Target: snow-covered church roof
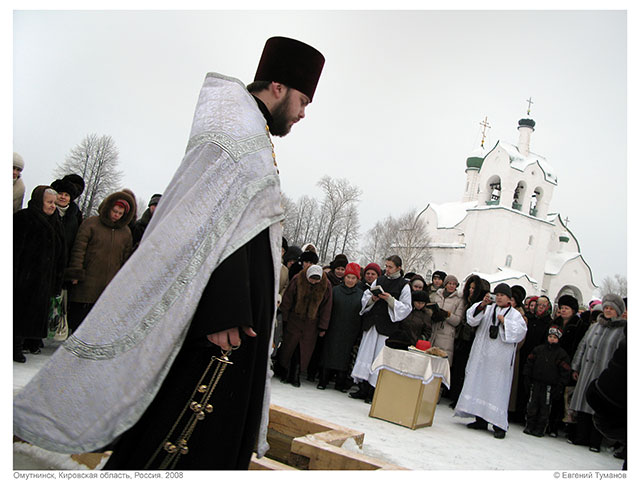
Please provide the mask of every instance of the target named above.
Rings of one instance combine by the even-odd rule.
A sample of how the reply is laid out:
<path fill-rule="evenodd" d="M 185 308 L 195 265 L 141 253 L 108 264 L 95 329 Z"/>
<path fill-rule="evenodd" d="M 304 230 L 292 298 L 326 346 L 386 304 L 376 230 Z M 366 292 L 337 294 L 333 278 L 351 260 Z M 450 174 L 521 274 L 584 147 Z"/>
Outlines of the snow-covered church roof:
<path fill-rule="evenodd" d="M 473 208 L 477 205 L 477 200 L 467 202 L 453 202 L 441 204 L 429 204 L 429 205 L 437 215 L 437 224 L 438 228 L 453 228 L 465 218 L 468 209 Z"/>
<path fill-rule="evenodd" d="M 530 277 L 527 273 L 519 271 L 504 267 L 498 267 L 498 271 L 491 273 L 477 272 L 473 272 L 469 275 L 475 274 L 478 275 L 483 279 L 487 280 L 491 284 L 505 282 L 509 280 L 516 280 L 524 278 L 532 284 L 538 284 L 537 280 Z"/>
<path fill-rule="evenodd" d="M 550 275 L 557 275 L 561 270 L 565 264 L 569 261 L 581 256 L 581 252 L 557 252 L 555 253 L 549 253 L 546 260 L 545 264 L 545 268 L 544 273 Z"/>
<path fill-rule="evenodd" d="M 547 181 L 557 186 L 557 177 L 553 169 L 544 157 L 531 152 L 526 156 L 521 153 L 515 145 L 500 140 L 498 143 L 510 156 L 510 166 L 520 171 L 524 171 L 529 166 L 537 162 L 543 171 Z"/>

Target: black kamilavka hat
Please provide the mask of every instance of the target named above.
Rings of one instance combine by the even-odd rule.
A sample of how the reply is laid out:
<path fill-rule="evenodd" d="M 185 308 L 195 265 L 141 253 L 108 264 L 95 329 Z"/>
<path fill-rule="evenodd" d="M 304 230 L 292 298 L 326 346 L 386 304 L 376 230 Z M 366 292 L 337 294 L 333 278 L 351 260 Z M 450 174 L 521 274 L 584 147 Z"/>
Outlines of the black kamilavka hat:
<path fill-rule="evenodd" d="M 253 81 L 275 81 L 300 91 L 312 100 L 325 60 L 324 56 L 316 49 L 300 41 L 284 37 L 272 37 L 267 40 Z"/>

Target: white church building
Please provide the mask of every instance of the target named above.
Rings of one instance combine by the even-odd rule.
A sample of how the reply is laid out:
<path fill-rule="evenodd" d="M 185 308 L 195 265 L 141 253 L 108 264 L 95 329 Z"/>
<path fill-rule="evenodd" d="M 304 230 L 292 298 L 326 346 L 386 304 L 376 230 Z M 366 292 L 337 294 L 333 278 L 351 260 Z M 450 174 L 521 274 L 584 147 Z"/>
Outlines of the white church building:
<path fill-rule="evenodd" d="M 572 294 L 582 306 L 589 302 L 596 288 L 590 267 L 581 254 L 579 243 L 559 214 L 550 209 L 554 191 L 559 183 L 551 165 L 545 158 L 530 151 L 530 140 L 536 123 L 530 117 L 518 121 L 519 138 L 517 146 L 500 140 L 488 152 L 481 146 L 466 159 L 466 184 L 462 201 L 442 204 L 429 204 L 418 216 L 425 224 L 430 237 L 429 247 L 433 256 L 427 275 L 438 269 L 456 275 L 462 284 L 470 274 L 477 274 L 491 283 L 492 288 L 501 282 L 524 287 L 528 295 L 547 295 L 552 302 L 565 293 Z"/>

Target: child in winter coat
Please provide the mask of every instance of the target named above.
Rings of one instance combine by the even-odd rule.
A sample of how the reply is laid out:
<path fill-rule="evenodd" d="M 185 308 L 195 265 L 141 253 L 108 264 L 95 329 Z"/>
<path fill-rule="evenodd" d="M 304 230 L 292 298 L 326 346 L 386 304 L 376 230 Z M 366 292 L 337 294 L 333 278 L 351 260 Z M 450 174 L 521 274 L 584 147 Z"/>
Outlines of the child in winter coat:
<path fill-rule="evenodd" d="M 527 409 L 526 426 L 523 433 L 543 438 L 549 419 L 551 405 L 554 399 L 561 395 L 569 381 L 571 370 L 569 357 L 565 350 L 559 346 L 558 342 L 562 335 L 562 330 L 556 326 L 552 326 L 548 332 L 547 343 L 534 348 L 529 355 L 523 372 L 528 391 L 530 391 Z"/>

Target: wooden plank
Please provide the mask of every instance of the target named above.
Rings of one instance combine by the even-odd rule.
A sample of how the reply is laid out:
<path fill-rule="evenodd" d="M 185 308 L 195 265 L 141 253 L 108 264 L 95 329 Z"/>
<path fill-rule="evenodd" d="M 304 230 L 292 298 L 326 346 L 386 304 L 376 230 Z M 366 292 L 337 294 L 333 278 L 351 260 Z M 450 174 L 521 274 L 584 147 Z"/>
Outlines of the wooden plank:
<path fill-rule="evenodd" d="M 252 456 L 251 461 L 249 466 L 249 470 L 298 470 L 295 468 L 290 466 L 272 459 L 266 457 L 258 458 L 255 453 Z"/>
<path fill-rule="evenodd" d="M 344 449 L 327 443 L 317 438 L 313 435 L 307 435 L 307 436 L 295 438 L 292 443 L 291 452 L 297 467 L 311 470 L 376 470 L 380 469 L 391 470 L 407 470 L 396 465 L 371 457 Z"/>

